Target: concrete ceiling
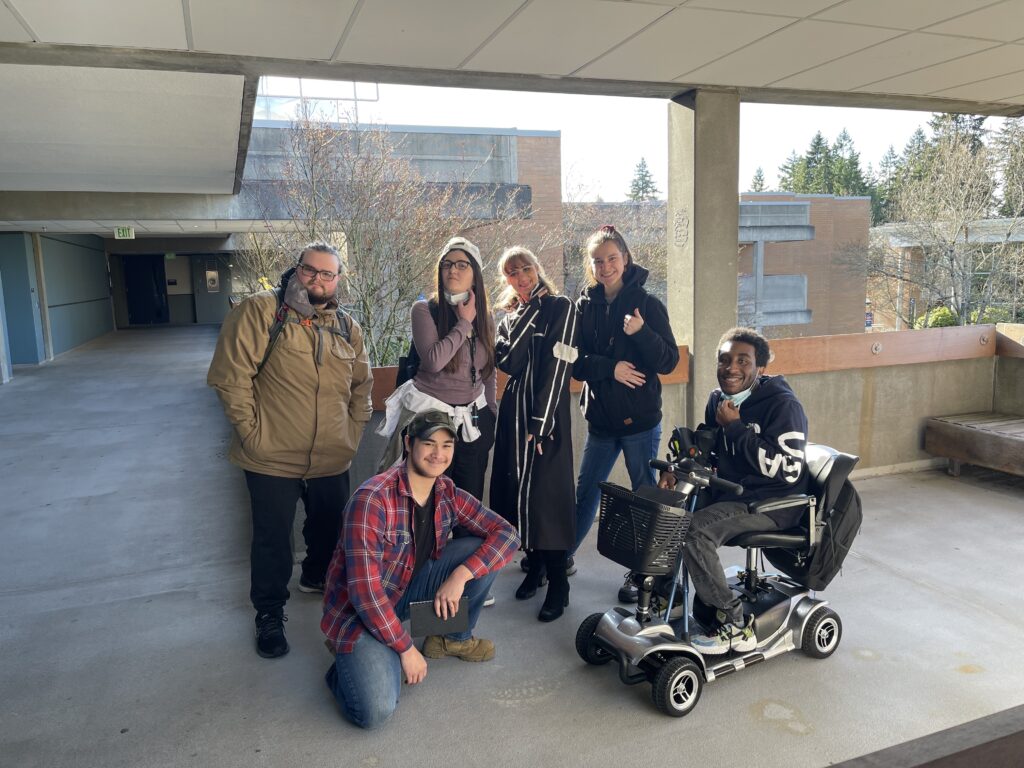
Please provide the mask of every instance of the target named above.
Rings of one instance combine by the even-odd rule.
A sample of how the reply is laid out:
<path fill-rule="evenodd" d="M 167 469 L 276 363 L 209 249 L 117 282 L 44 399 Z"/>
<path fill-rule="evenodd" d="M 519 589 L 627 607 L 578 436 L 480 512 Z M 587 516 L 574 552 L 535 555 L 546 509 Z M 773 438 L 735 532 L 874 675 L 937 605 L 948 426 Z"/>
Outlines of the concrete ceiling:
<path fill-rule="evenodd" d="M 236 75 L 60 66 L 46 67 L 0 64 L 0 85 L 5 117 L 0 123 L 0 190 L 30 190 L 212 193 L 231 192 L 234 180 L 244 77 Z"/>
<path fill-rule="evenodd" d="M 698 86 L 733 88 L 746 101 L 896 108 L 1024 115 L 1024 0 L 369 0 L 0 0 L 0 181 L 3 190 L 229 193 L 238 191 L 258 79 L 262 75 L 641 96 L 669 98 Z"/>

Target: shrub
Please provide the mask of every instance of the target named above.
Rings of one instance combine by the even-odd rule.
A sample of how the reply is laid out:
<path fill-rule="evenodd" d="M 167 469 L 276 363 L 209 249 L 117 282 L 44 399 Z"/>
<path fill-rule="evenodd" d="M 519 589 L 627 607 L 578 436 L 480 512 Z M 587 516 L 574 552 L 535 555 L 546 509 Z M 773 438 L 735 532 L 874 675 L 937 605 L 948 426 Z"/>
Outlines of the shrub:
<path fill-rule="evenodd" d="M 950 327 L 959 325 L 959 317 L 947 307 L 937 307 L 932 309 L 928 312 L 917 317 L 914 323 L 914 328 L 919 329 L 929 327 Z"/>

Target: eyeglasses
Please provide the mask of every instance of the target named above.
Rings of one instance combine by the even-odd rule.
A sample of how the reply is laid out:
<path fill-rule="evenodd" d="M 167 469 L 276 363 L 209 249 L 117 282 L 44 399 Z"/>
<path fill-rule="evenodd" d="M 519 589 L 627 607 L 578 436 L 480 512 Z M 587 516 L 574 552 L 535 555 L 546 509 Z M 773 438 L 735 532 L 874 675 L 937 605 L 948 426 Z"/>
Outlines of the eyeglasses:
<path fill-rule="evenodd" d="M 463 272 L 471 267 L 471 262 L 467 260 L 442 260 L 440 263 L 440 269 L 443 271 L 449 271 L 454 269 L 458 272 Z"/>
<path fill-rule="evenodd" d="M 527 275 L 531 275 L 535 270 L 532 265 L 525 265 L 520 268 L 512 270 L 506 273 L 507 278 L 515 278 L 521 273 Z"/>
<path fill-rule="evenodd" d="M 326 270 L 318 270 L 305 264 L 299 263 L 298 269 L 302 275 L 308 278 L 313 278 L 318 277 L 324 282 L 330 282 L 337 278 L 339 273 Z"/>

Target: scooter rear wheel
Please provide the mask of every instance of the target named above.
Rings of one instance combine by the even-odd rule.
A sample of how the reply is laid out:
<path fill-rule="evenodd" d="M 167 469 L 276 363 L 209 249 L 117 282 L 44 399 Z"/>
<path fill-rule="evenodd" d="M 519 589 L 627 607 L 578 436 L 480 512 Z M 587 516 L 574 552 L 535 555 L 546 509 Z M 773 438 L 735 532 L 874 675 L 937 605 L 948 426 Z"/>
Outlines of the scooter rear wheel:
<path fill-rule="evenodd" d="M 801 641 L 801 650 L 812 658 L 823 659 L 832 655 L 838 646 L 842 635 L 842 623 L 838 615 L 829 608 L 822 608 L 813 614 L 803 630 Z"/>
<path fill-rule="evenodd" d="M 670 660 L 659 669 L 652 685 L 652 698 L 656 706 L 662 713 L 675 717 L 683 717 L 695 708 L 700 698 L 703 686 L 703 675 L 697 664 L 689 658 L 677 657 Z"/>

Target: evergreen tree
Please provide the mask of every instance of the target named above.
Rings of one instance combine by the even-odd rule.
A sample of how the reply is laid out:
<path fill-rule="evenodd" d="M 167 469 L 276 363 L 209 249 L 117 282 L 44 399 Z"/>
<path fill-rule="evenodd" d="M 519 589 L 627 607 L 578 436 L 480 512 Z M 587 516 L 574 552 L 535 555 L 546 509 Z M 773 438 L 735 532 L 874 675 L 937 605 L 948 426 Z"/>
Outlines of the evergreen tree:
<path fill-rule="evenodd" d="M 765 191 L 765 179 L 762 167 L 758 167 L 751 182 L 751 191 L 756 192 L 761 192 Z"/>
<path fill-rule="evenodd" d="M 868 183 L 860 166 L 860 158 L 859 153 L 855 151 L 852 140 L 844 127 L 831 148 L 832 164 L 832 193 L 841 196 L 863 196 L 869 193 Z"/>
<path fill-rule="evenodd" d="M 900 159 L 891 144 L 881 160 L 877 177 L 873 185 L 872 196 L 873 200 L 872 217 L 874 226 L 892 221 L 894 201 L 901 168 Z"/>
<path fill-rule="evenodd" d="M 805 189 L 797 191 L 815 194 L 833 194 L 833 154 L 828 142 L 819 130 L 813 138 L 805 156 L 806 166 L 806 172 Z"/>
<path fill-rule="evenodd" d="M 932 143 L 945 138 L 955 137 L 967 140 L 971 151 L 975 153 L 982 149 L 984 136 L 987 132 L 984 127 L 987 116 L 946 113 L 934 113 L 928 122 L 933 134 Z"/>
<path fill-rule="evenodd" d="M 992 144 L 996 167 L 1001 181 L 1000 204 L 996 215 L 1006 218 L 1024 217 L 1024 122 L 1019 118 L 1008 118 L 993 139 Z"/>
<path fill-rule="evenodd" d="M 930 143 L 923 129 L 918 127 L 906 144 L 900 159 L 900 168 L 896 186 L 900 186 L 907 181 L 921 178 L 926 171 L 930 153 Z"/>
<path fill-rule="evenodd" d="M 638 202 L 654 200 L 659 193 L 649 169 L 644 158 L 641 158 L 635 169 L 634 174 L 629 191 L 626 196 L 631 201 Z"/>
<path fill-rule="evenodd" d="M 807 174 L 806 159 L 798 156 L 794 149 L 790 155 L 786 162 L 779 168 L 779 189 L 794 192 L 805 192 Z"/>

